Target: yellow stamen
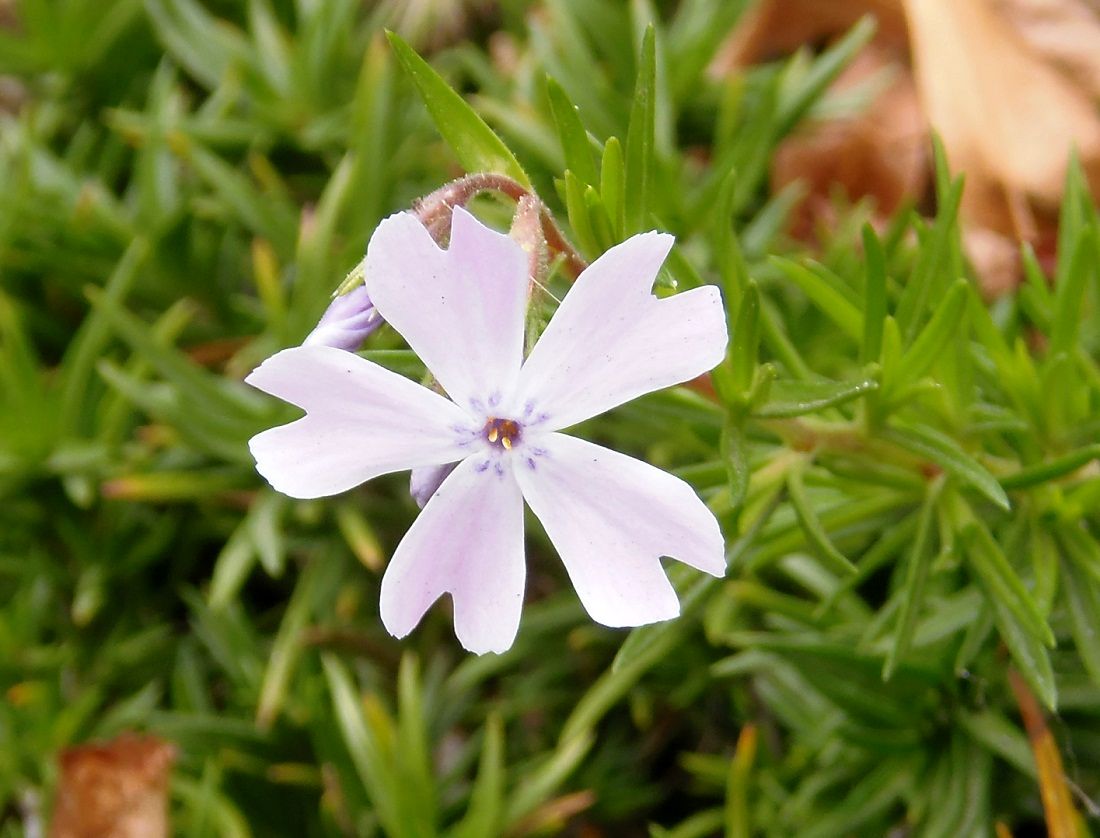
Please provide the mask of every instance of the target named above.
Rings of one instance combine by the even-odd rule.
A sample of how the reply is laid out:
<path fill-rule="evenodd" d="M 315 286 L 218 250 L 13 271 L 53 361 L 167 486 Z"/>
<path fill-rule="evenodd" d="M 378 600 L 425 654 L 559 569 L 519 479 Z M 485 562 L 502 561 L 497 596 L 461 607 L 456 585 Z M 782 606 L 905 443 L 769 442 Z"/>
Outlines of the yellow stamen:
<path fill-rule="evenodd" d="M 511 438 L 504 436 L 501 440 L 501 444 L 506 450 L 510 450 L 512 446 Z"/>
<path fill-rule="evenodd" d="M 499 435 L 499 429 L 495 426 L 490 429 L 488 436 L 488 440 L 492 443 L 497 442 Z"/>

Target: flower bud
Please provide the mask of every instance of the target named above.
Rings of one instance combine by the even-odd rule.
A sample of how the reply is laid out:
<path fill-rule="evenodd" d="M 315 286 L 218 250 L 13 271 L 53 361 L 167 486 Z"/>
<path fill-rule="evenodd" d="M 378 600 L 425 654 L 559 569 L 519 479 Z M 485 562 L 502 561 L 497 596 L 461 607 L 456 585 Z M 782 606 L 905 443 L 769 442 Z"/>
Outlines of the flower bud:
<path fill-rule="evenodd" d="M 303 345 L 325 345 L 354 352 L 371 333 L 381 325 L 383 321 L 372 303 L 364 285 L 358 285 L 350 291 L 335 298 L 331 303 L 312 332 L 303 340 Z"/>

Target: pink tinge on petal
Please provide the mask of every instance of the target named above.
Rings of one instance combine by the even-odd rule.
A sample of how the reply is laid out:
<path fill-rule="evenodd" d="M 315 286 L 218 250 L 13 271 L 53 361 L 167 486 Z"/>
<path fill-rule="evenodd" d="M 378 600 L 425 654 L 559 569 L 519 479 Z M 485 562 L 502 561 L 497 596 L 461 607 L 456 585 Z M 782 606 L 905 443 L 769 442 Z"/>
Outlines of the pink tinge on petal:
<path fill-rule="evenodd" d="M 410 475 L 410 484 L 409 491 L 416 504 L 422 509 L 431 497 L 455 468 L 456 464 L 448 464 L 440 466 L 430 466 L 413 469 Z"/>
<path fill-rule="evenodd" d="M 383 576 L 379 613 L 388 631 L 399 639 L 411 633 L 433 602 L 447 592 L 453 599 L 455 632 L 462 646 L 473 653 L 503 652 L 512 647 L 518 628 L 525 584 L 525 570 L 522 495 L 506 460 L 489 461 L 476 455 L 460 463 L 434 494 L 399 545 Z"/>
<path fill-rule="evenodd" d="M 547 418 L 546 428 L 554 430 L 568 427 L 646 393 L 687 381 L 713 368 L 724 356 L 727 340 L 726 316 L 718 288 L 709 285 L 660 300 L 652 294 L 652 284 L 674 241 L 667 234 L 649 233 L 637 235 L 607 251 L 587 268 L 572 287 L 523 366 L 517 403 L 533 403 Z"/>
<path fill-rule="evenodd" d="M 378 226 L 368 246 L 365 264 L 366 285 L 378 311 L 404 338 L 455 402 L 469 408 L 498 399 L 512 391 L 522 360 L 527 290 L 527 255 L 512 238 L 484 226 L 465 210 L 454 208 L 449 249 L 441 250 L 413 213 L 391 215 Z"/>
<path fill-rule="evenodd" d="M 641 461 L 573 437 L 555 433 L 538 438 L 536 457 L 514 469 L 525 499 L 542 524 L 560 556 L 586 610 L 595 621 L 611 627 L 635 626 L 669 619 L 679 614 L 679 602 L 659 560 L 665 555 L 717 577 L 725 573 L 724 542 L 716 519 L 686 482 Z"/>
<path fill-rule="evenodd" d="M 348 292 L 333 299 L 317 325 L 305 339 L 302 345 L 323 345 L 351 351 L 357 350 L 367 337 L 382 325 L 383 321 L 374 306 L 365 287 L 361 285 Z"/>
<path fill-rule="evenodd" d="M 426 388 L 354 354 L 328 346 L 305 346 L 284 350 L 271 357 L 245 379 L 249 384 L 304 409 L 308 415 L 294 422 L 262 432 L 249 442 L 258 470 L 276 490 L 295 498 L 313 498 L 336 494 L 382 474 L 423 466 L 454 462 L 466 456 L 473 432 L 469 416 L 450 401 Z"/>

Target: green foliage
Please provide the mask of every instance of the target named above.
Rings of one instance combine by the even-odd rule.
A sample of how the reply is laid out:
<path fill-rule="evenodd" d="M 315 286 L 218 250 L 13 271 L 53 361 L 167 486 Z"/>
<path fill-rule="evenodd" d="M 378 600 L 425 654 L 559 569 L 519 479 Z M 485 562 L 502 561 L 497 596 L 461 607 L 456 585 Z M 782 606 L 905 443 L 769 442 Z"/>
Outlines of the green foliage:
<path fill-rule="evenodd" d="M 716 80 L 705 69 L 743 4 L 685 0 L 677 4 L 575 0 L 506 4 L 499 23 L 515 52 L 506 72 L 477 39 L 423 58 L 385 26 L 401 21 L 353 2 L 114 2 L 21 3 L 22 30 L 0 34 L 0 68 L 26 86 L 23 106 L 0 117 L 0 691 L 0 836 L 15 835 L 55 787 L 54 755 L 64 746 L 138 727 L 175 741 L 181 754 L 172 785 L 173 820 L 181 834 L 473 836 L 554 832 L 573 814 L 611 834 L 712 835 L 991 834 L 995 820 L 1025 830 L 1042 822 L 1036 767 L 1005 673 L 1012 666 L 1052 712 L 1071 778 L 1084 796 L 1100 796 L 1100 473 L 1100 224 L 1079 168 L 1069 171 L 1054 278 L 1025 252 L 1029 278 L 1017 295 L 985 305 L 962 255 L 957 215 L 962 187 L 938 157 L 936 218 L 904 214 L 879 235 L 860 205 L 813 259 L 782 236 L 796 193 L 767 194 L 767 166 L 777 142 L 824 101 L 826 86 L 871 34 L 866 22 L 825 51 Z M 292 416 L 240 382 L 255 363 L 306 334 L 382 217 L 453 177 L 456 163 L 533 184 L 588 258 L 639 230 L 662 227 L 678 237 L 657 293 L 713 282 L 723 289 L 733 339 L 710 398 L 685 387 L 650 396 L 585 426 L 584 433 L 677 472 L 707 500 L 727 535 L 729 572 L 721 581 L 672 565 L 683 616 L 622 634 L 590 623 L 546 541 L 531 536 L 529 599 L 516 647 L 504 656 L 465 657 L 456 646 L 442 605 L 403 643 L 384 635 L 376 611 L 380 568 L 416 512 L 400 479 L 382 480 L 329 502 L 290 502 L 262 484 L 246 451 L 250 435 Z M 389 329 L 374 336 L 368 357 L 413 377 L 424 370 Z"/>

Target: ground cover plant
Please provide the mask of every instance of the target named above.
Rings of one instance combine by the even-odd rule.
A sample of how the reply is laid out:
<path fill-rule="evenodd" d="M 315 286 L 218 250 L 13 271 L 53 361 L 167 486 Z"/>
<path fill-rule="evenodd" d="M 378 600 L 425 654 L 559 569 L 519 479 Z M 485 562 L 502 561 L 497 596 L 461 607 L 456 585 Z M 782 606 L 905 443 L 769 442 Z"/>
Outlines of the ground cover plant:
<path fill-rule="evenodd" d="M 717 78 L 705 70 L 743 9 L 741 3 L 562 0 L 484 4 L 157 0 L 23 0 L 0 35 L 0 632 L 0 835 L 32 834 L 48 818 L 60 785 L 59 752 L 137 730 L 176 749 L 168 794 L 173 829 L 184 835 L 658 835 L 1084 835 L 1097 826 L 1100 768 L 1100 219 L 1079 166 L 1068 167 L 1054 261 L 1023 254 L 1025 281 L 1010 295 L 984 300 L 963 249 L 958 212 L 965 179 L 935 146 L 935 204 L 926 216 L 907 206 L 876 226 L 869 205 L 847 205 L 812 254 L 785 234 L 800 188 L 769 189 L 768 164 L 777 144 L 809 115 L 860 104 L 825 91 L 875 29 L 865 20 L 827 48 Z M 257 475 L 248 439 L 297 415 L 242 381 L 263 360 L 309 335 L 381 220 L 467 175 L 468 209 L 502 233 L 528 195 L 549 238 L 550 271 L 536 300 L 536 328 L 548 321 L 582 265 L 633 235 L 657 228 L 677 238 L 654 287 L 662 298 L 712 284 L 721 289 L 730 339 L 727 355 L 708 377 L 646 395 L 570 431 L 668 470 L 689 482 L 722 526 L 728 571 L 721 579 L 669 562 L 681 616 L 625 632 L 589 620 L 546 535 L 529 515 L 525 607 L 516 643 L 504 654 L 468 655 L 455 639 L 446 607 L 435 607 L 407 639 L 391 639 L 378 615 L 385 564 L 418 512 L 405 475 L 385 477 L 331 499 L 291 501 Z M 390 326 L 377 327 L 360 354 L 419 382 L 426 369 Z"/>

